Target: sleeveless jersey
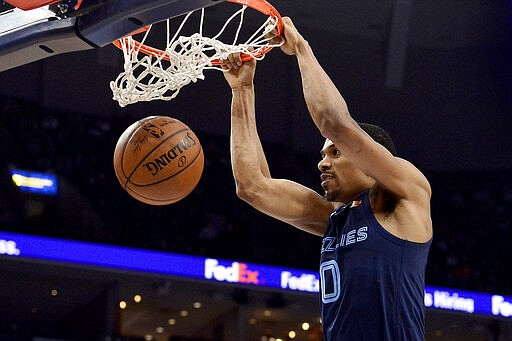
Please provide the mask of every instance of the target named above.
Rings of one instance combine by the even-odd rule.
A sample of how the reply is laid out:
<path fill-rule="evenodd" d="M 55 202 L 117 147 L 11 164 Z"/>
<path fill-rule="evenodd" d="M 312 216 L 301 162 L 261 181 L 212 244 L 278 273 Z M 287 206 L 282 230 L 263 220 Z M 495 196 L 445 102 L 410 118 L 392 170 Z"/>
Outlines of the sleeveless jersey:
<path fill-rule="evenodd" d="M 424 323 L 425 317 L 424 294 L 426 262 L 431 241 L 424 243 L 415 243 L 398 238 L 387 231 L 378 223 L 371 209 L 367 190 L 354 201 L 338 208 L 331 214 L 327 230 L 322 242 L 320 271 L 322 319 L 325 341 L 350 341 L 357 340 L 380 341 L 411 341 L 424 340 Z"/>

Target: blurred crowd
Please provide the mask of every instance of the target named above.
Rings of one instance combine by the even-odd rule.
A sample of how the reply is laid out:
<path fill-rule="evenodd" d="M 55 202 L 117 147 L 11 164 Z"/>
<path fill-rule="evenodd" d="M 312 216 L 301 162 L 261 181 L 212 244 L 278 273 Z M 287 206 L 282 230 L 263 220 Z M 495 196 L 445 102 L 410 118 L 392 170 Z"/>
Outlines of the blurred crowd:
<path fill-rule="evenodd" d="M 0 186 L 0 230 L 149 249 L 316 270 L 319 262 L 320 238 L 309 235 L 261 214 L 237 198 L 231 173 L 228 135 L 214 135 L 196 131 L 204 150 L 205 166 L 201 181 L 193 192 L 179 203 L 158 207 L 139 203 L 123 190 L 116 179 L 112 163 L 113 152 L 118 138 L 129 125 L 141 117 L 99 117 L 74 113 L 50 112 L 36 104 L 3 97 L 0 106 L 0 153 L 2 160 Z M 434 237 L 426 273 L 427 284 L 512 295 L 511 267 L 508 255 L 512 241 L 512 170 L 473 170 L 454 172 L 424 170 L 433 187 L 432 210 Z M 288 177 L 320 192 L 317 155 L 283 155 L 278 145 L 264 144 L 271 170 L 276 177 Z M 59 178 L 59 196 L 51 197 L 22 193 L 12 183 L 8 173 L 12 167 L 56 174 Z"/>

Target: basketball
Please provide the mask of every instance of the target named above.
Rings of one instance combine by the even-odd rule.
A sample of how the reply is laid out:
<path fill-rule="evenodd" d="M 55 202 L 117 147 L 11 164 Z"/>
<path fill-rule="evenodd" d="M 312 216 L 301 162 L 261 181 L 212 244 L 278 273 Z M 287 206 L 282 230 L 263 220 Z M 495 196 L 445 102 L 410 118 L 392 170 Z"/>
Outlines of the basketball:
<path fill-rule="evenodd" d="M 115 173 L 122 187 L 134 198 L 144 203 L 152 205 L 165 205 L 177 202 L 192 192 L 197 185 L 202 175 L 204 164 L 204 157 L 202 147 L 195 133 L 184 123 L 174 118 L 163 116 L 150 116 L 137 121 L 128 127 L 121 135 L 116 145 L 113 160 Z"/>

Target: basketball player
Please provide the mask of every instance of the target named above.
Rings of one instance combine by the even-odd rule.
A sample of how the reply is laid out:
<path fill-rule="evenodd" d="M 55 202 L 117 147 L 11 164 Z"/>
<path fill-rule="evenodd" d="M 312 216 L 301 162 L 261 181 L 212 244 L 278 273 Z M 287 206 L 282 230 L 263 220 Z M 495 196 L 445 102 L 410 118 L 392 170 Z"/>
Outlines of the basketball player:
<path fill-rule="evenodd" d="M 321 287 L 320 293 L 324 339 L 333 341 L 346 340 L 367 340 L 412 341 L 424 339 L 424 275 L 432 234 L 430 211 L 431 188 L 425 176 L 409 162 L 395 156 L 393 143 L 387 133 L 377 126 L 357 123 L 351 116 L 345 101 L 318 62 L 308 43 L 297 30 L 289 18 L 283 18 L 284 27 L 282 51 L 297 58 L 302 80 L 303 91 L 309 112 L 320 133 L 326 138 L 318 165 L 322 187 L 325 192 L 323 197 L 312 190 L 292 181 L 272 178 L 257 132 L 255 120 L 255 96 L 253 83 L 256 61 L 242 63 L 238 55 L 229 56 L 224 74 L 232 92 L 231 151 L 232 167 L 238 196 L 261 212 L 308 232 L 322 237 L 320 273 Z"/>

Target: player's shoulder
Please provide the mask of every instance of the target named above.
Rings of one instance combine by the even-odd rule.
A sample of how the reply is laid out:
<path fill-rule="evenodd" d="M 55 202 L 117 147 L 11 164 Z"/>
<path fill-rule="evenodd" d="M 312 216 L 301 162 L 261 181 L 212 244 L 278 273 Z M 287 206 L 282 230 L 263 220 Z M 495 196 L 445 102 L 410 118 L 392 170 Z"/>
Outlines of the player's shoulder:
<path fill-rule="evenodd" d="M 403 168 L 404 175 L 404 179 L 409 183 L 411 190 L 411 195 L 418 195 L 422 197 L 426 197 L 430 200 L 432 193 L 432 189 L 429 181 L 426 175 L 414 164 L 410 161 L 406 159 L 398 157 L 394 157 L 400 164 Z M 409 199 L 414 199 L 413 197 Z"/>

